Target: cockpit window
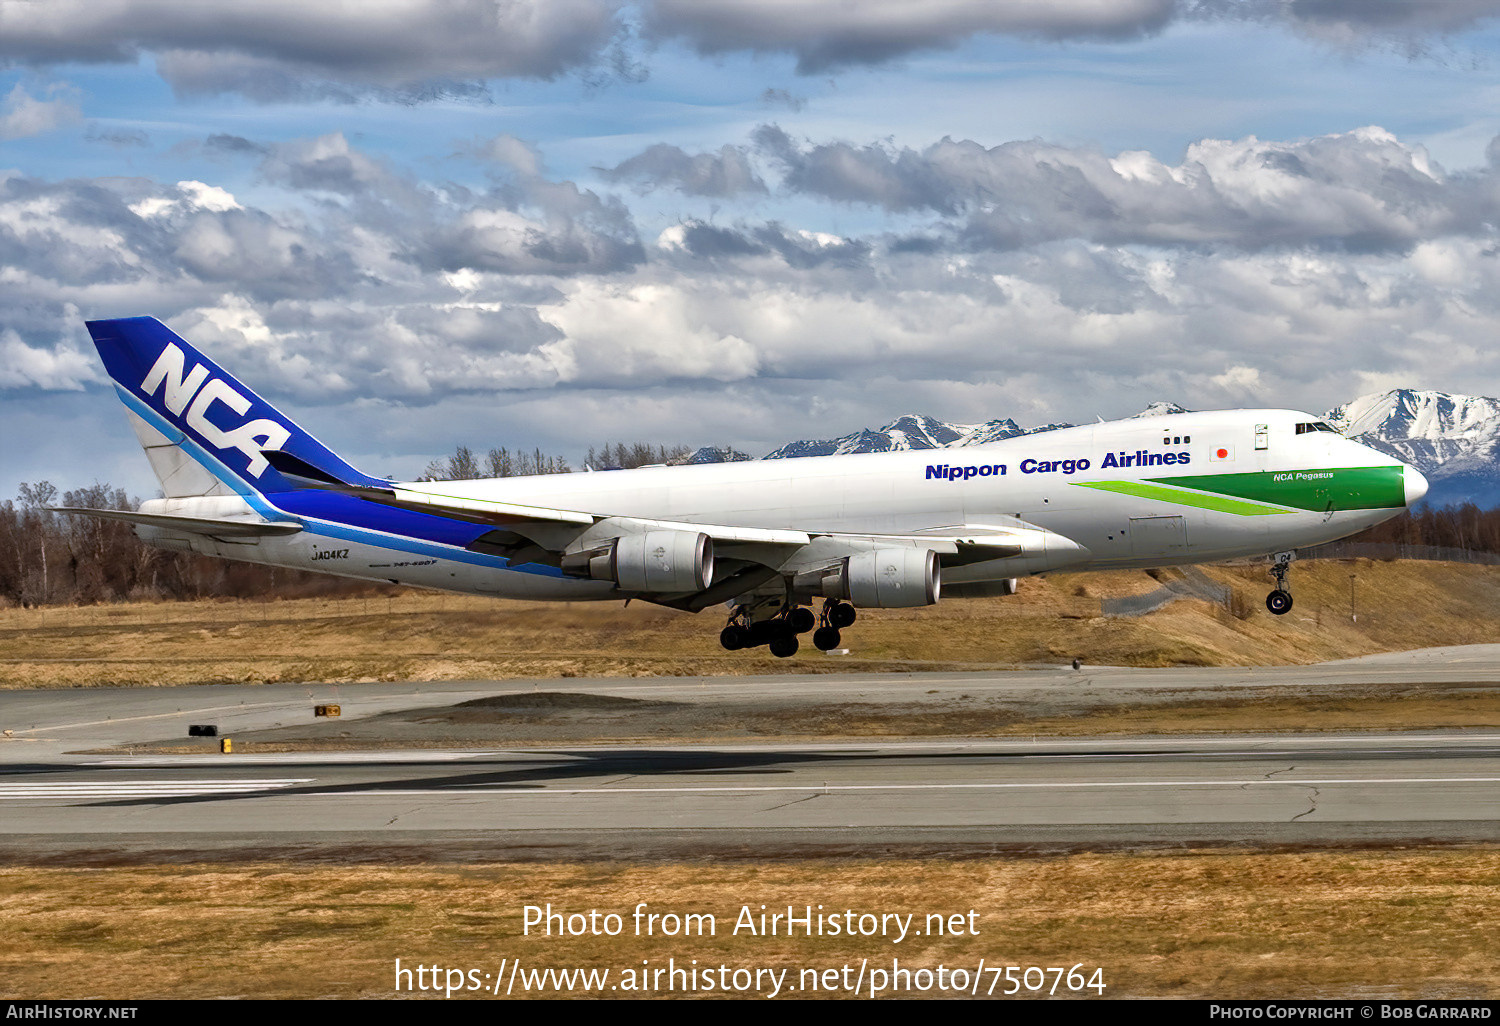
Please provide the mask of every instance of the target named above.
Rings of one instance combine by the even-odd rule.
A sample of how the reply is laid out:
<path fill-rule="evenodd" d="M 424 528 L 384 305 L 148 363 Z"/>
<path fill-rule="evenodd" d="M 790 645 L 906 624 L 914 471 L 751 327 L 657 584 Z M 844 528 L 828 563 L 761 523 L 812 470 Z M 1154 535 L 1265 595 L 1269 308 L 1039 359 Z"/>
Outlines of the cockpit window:
<path fill-rule="evenodd" d="M 1316 432 L 1326 432 L 1337 433 L 1336 429 L 1325 422 L 1304 422 L 1296 424 L 1296 434 L 1300 435 L 1302 434 Z"/>

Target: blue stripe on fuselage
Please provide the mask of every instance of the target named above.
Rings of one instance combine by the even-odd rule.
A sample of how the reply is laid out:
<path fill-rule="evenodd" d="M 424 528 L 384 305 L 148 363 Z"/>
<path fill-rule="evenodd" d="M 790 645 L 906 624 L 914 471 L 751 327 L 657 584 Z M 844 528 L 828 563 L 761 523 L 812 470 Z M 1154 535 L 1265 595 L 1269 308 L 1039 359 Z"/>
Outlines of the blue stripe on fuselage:
<path fill-rule="evenodd" d="M 303 521 L 307 533 L 512 572 L 562 578 L 560 569 L 534 564 L 511 566 L 505 558 L 467 551 L 464 547 L 492 528 L 381 505 L 347 495 L 310 489 L 276 493 L 275 504 L 251 487 L 127 390 L 116 384 L 115 388 L 123 403 L 168 438 L 179 439 L 178 445 L 267 519 L 283 520 L 289 515 Z"/>

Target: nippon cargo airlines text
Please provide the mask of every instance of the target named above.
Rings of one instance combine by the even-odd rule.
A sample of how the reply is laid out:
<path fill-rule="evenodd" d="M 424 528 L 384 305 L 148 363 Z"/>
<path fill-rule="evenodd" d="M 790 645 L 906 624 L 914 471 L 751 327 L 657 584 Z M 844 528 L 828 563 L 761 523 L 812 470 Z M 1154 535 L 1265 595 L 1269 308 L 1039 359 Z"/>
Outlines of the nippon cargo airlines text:
<path fill-rule="evenodd" d="M 1150 453 L 1144 449 L 1132 453 L 1108 452 L 1098 464 L 1100 469 L 1187 465 L 1191 463 L 1191 453 L 1185 452 Z M 958 465 L 930 464 L 925 467 L 925 480 L 968 480 L 978 477 L 1007 476 L 1009 464 Z M 1030 458 L 1020 461 L 1017 470 L 1026 475 L 1059 473 L 1068 476 L 1094 468 L 1094 461 L 1085 457 L 1053 460 Z M 1299 475 L 1298 479 L 1307 479 L 1307 475 Z M 1291 478 L 1276 477 L 1278 481 Z"/>

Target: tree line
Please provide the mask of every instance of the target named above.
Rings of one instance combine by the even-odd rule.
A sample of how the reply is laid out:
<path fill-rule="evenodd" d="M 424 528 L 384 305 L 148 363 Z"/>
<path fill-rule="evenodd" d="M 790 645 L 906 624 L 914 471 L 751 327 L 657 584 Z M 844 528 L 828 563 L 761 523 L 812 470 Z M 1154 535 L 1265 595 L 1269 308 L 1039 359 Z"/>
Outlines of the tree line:
<path fill-rule="evenodd" d="M 1500 553 L 1500 507 L 1485 510 L 1472 503 L 1436 508 L 1424 505 L 1414 512 L 1409 510 L 1396 517 L 1369 528 L 1345 540 L 1351 542 L 1389 543 L 1412 546 L 1425 546 L 1456 549 L 1485 553 Z"/>
<path fill-rule="evenodd" d="M 491 449 L 481 457 L 468 446 L 459 445 L 452 456 L 429 462 L 420 479 L 426 481 L 468 480 L 570 473 L 574 470 L 564 458 L 543 453 L 538 447 L 528 452 L 501 447 Z M 598 448 L 590 447 L 584 460 L 583 470 L 633 469 L 649 465 L 679 462 L 692 452 L 691 448 L 681 445 L 673 447 L 643 443 L 608 442 Z"/>
<path fill-rule="evenodd" d="M 519 450 L 514 453 L 504 447 L 491 449 L 481 459 L 467 446 L 459 445 L 452 456 L 430 462 L 419 479 L 425 481 L 468 480 L 564 473 L 572 471 L 563 458 L 543 454 L 539 448 L 528 454 Z"/>
<path fill-rule="evenodd" d="M 60 493 L 46 481 L 22 485 L 17 499 L 0 502 L 0 605 L 24 606 L 90 604 L 128 600 L 188 600 L 205 598 L 300 597 L 315 595 L 355 594 L 371 590 L 371 585 L 304 572 L 151 548 L 139 540 L 128 522 L 49 512 L 45 507 L 56 505 L 134 511 L 140 500 L 104 483 Z"/>

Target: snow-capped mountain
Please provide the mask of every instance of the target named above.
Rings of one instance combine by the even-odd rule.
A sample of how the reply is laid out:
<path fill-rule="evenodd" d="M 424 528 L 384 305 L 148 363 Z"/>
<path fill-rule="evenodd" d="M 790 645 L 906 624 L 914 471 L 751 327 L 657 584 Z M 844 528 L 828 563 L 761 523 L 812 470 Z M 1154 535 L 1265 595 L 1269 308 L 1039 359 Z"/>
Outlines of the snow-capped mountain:
<path fill-rule="evenodd" d="M 1413 465 L 1428 477 L 1431 486 L 1426 500 L 1436 507 L 1470 501 L 1487 508 L 1500 504 L 1500 399 L 1423 390 L 1399 389 L 1360 397 L 1328 412 L 1325 419 L 1344 434 Z"/>
<path fill-rule="evenodd" d="M 1149 404 L 1147 408 L 1127 419 L 1135 419 L 1192 412 L 1174 402 L 1155 401 Z"/>
<path fill-rule="evenodd" d="M 864 429 L 835 439 L 798 441 L 787 444 L 763 457 L 767 459 L 958 447 L 982 444 L 1018 436 L 1054 430 L 1074 426 L 1067 423 L 1052 423 L 1024 429 L 1011 418 L 997 419 L 978 424 L 951 424 L 926 415 L 907 414 L 878 429 Z M 1176 403 L 1154 402 L 1135 417 L 1146 417 L 1189 412 Z"/>
<path fill-rule="evenodd" d="M 791 442 L 764 457 L 770 459 L 954 447 L 985 443 L 1028 433 L 1011 419 L 996 420 L 974 425 L 950 424 L 925 415 L 907 414 L 877 430 L 865 429 L 834 439 Z"/>
<path fill-rule="evenodd" d="M 735 449 L 731 446 L 725 447 L 704 446 L 685 456 L 678 459 L 670 460 L 669 463 L 676 465 L 688 465 L 722 463 L 745 461 L 755 459 L 750 455 Z"/>

